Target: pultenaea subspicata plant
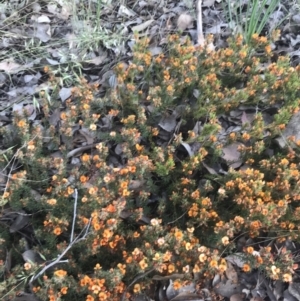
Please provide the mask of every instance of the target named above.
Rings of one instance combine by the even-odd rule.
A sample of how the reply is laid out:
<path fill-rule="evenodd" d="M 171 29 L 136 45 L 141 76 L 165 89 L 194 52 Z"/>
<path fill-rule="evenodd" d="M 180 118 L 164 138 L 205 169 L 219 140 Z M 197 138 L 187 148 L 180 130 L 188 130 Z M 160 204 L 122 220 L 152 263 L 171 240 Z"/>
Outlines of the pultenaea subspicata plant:
<path fill-rule="evenodd" d="M 1 202 L 14 210 L 24 209 L 35 218 L 30 219 L 35 233 L 33 248 L 48 260 L 53 260 L 65 251 L 67 262 L 47 271 L 40 279 L 32 282 L 32 289 L 41 299 L 56 300 L 120 300 L 141 292 L 149 292 L 151 277 L 155 272 L 164 275 L 183 273 L 186 279 L 192 281 L 194 273 L 207 277 L 224 272 L 228 266 L 223 256 L 238 249 L 236 236 L 242 233 L 262 244 L 242 248 L 245 260 L 242 270 L 246 272 L 259 268 L 272 278 L 291 282 L 295 267 L 293 255 L 287 249 L 274 256 L 273 251 L 258 238 L 275 232 L 278 240 L 298 240 L 299 218 L 299 172 L 298 141 L 289 140 L 294 147 L 282 150 L 278 147 L 271 158 L 266 151 L 284 128 L 299 106 L 299 67 L 292 68 L 287 57 L 279 57 L 275 62 L 271 61 L 270 43 L 264 38 L 253 34 L 250 45 L 244 45 L 241 36 L 229 39 L 227 48 L 211 52 L 202 47 L 196 47 L 187 39 L 182 42 L 176 34 L 169 37 L 165 53 L 152 57 L 147 39 L 136 41 L 131 64 L 120 63 L 115 68 L 117 85 L 109 90 L 104 97 L 98 95 L 98 86 L 80 78 L 63 107 L 56 99 L 54 90 L 50 102 L 45 92 L 41 93 L 42 123 L 31 123 L 25 113 L 14 115 L 13 128 L 0 129 L 10 148 L 0 162 L 2 169 L 7 165 L 6 159 L 17 164 L 18 170 L 12 171 Z M 22 242 L 15 243 L 8 228 L 1 233 L 1 271 L 4 276 L 5 249 L 14 249 L 16 259 L 11 273 L 1 280 L 0 293 L 11 297 L 20 286 L 15 275 L 35 275 L 43 268 L 36 263 L 24 263 L 18 253 L 24 252 Z M 226 116 L 241 105 L 256 109 L 251 122 L 245 122 L 238 131 L 224 131 L 220 119 L 221 114 Z M 223 148 L 233 143 L 239 143 L 238 151 L 244 164 L 243 168 L 228 168 L 222 173 L 209 171 L 209 166 L 225 164 L 222 158 Z M 79 133 L 93 141 L 87 148 L 78 147 L 73 137 Z M 88 229 L 84 240 L 69 247 L 72 238 L 82 235 L 82 229 Z M 48 67 L 49 78 L 59 86 L 59 81 Z M 266 122 L 264 112 L 272 109 L 272 119 Z M 131 284 L 136 275 L 143 275 L 138 282 Z M 78 191 L 78 201 L 74 207 L 74 196 Z M 181 285 L 179 280 L 174 282 L 177 287 Z"/>

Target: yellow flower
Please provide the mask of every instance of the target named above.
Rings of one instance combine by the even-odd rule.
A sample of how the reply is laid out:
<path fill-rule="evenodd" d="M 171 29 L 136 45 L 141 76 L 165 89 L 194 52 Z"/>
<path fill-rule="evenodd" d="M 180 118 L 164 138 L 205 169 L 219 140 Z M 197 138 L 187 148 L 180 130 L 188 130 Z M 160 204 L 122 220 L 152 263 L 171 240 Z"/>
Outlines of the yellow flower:
<path fill-rule="evenodd" d="M 24 269 L 27 270 L 31 269 L 31 264 L 29 263 L 25 263 L 24 265 Z"/>
<path fill-rule="evenodd" d="M 138 293 L 142 290 L 141 289 L 140 284 L 135 284 L 133 290 L 133 292 L 137 294 Z"/>
<path fill-rule="evenodd" d="M 94 268 L 96 270 L 100 270 L 102 268 L 100 264 L 98 262 Z"/>
<path fill-rule="evenodd" d="M 136 144 L 135 146 L 137 150 L 138 151 L 142 151 L 143 150 L 143 146 L 139 145 L 141 144 Z"/>
<path fill-rule="evenodd" d="M 7 192 L 4 192 L 2 197 L 4 198 L 8 198 L 10 194 L 10 193 L 6 191 Z"/>
<path fill-rule="evenodd" d="M 48 202 L 47 203 L 50 205 L 56 205 L 57 202 L 56 199 L 50 199 L 46 201 Z"/>
<path fill-rule="evenodd" d="M 140 232 L 139 234 L 136 230 L 133 235 L 134 238 L 138 238 L 140 236 Z"/>
<path fill-rule="evenodd" d="M 218 267 L 219 272 L 222 273 L 226 271 L 227 267 L 227 265 L 225 264 L 220 264 Z"/>
<path fill-rule="evenodd" d="M 216 268 L 218 266 L 218 262 L 216 260 L 212 260 L 210 261 L 210 265 L 212 268 Z"/>
<path fill-rule="evenodd" d="M 177 240 L 181 240 L 183 236 L 183 235 L 182 231 L 181 231 L 177 229 L 176 230 L 174 235 L 176 239 Z"/>
<path fill-rule="evenodd" d="M 271 268 L 272 274 L 275 275 L 279 274 L 280 273 L 280 269 L 278 268 L 274 265 L 272 265 Z"/>
<path fill-rule="evenodd" d="M 229 244 L 229 240 L 228 236 L 224 236 L 222 239 L 222 242 L 224 246 L 228 245 Z"/>
<path fill-rule="evenodd" d="M 61 269 L 62 270 L 58 270 L 54 272 L 54 275 L 58 277 L 64 277 L 68 274 L 67 273 L 66 271 Z"/>
<path fill-rule="evenodd" d="M 191 250 L 193 248 L 190 242 L 187 242 L 185 245 L 186 250 Z"/>
<path fill-rule="evenodd" d="M 97 129 L 97 125 L 95 124 L 91 124 L 90 126 L 90 130 L 95 131 Z"/>
<path fill-rule="evenodd" d="M 195 229 L 194 227 L 190 227 L 192 228 L 187 228 L 187 230 L 189 233 L 193 233 Z"/>
<path fill-rule="evenodd" d="M 163 261 L 165 262 L 170 261 L 172 257 L 172 253 L 168 251 L 163 255 Z"/>
<path fill-rule="evenodd" d="M 199 273 L 200 272 L 200 268 L 196 263 L 195 266 L 193 269 L 193 273 Z"/>
<path fill-rule="evenodd" d="M 139 264 L 141 269 L 143 270 L 147 268 L 148 266 L 148 265 L 145 261 L 145 259 L 144 259 L 140 261 Z"/>
<path fill-rule="evenodd" d="M 207 257 L 204 253 L 203 253 L 199 255 L 199 261 L 203 263 L 204 262 L 206 261 Z"/>
<path fill-rule="evenodd" d="M 99 297 L 99 301 L 102 301 L 107 300 L 107 296 L 108 297 L 106 293 L 104 292 L 100 292 L 98 296 Z"/>
<path fill-rule="evenodd" d="M 286 282 L 292 282 L 292 275 L 288 273 L 284 273 L 286 274 L 283 274 L 283 281 Z"/>
<path fill-rule="evenodd" d="M 280 165 L 288 165 L 289 163 L 289 161 L 285 158 L 284 158 L 280 161 Z"/>

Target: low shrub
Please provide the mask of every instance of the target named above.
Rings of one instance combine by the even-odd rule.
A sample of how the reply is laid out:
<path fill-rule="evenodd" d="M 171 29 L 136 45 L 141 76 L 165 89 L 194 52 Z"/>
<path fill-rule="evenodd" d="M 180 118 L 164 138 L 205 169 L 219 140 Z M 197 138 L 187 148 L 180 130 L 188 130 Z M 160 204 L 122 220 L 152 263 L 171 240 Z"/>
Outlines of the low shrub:
<path fill-rule="evenodd" d="M 299 106 L 299 67 L 292 68 L 287 57 L 273 58 L 268 40 L 253 34 L 250 44 L 244 46 L 242 36 L 229 39 L 227 48 L 214 51 L 192 45 L 188 39 L 181 40 L 177 35 L 170 36 L 164 53 L 154 56 L 148 49 L 148 39 L 137 40 L 130 64 L 122 62 L 117 65 L 105 97 L 99 94 L 99 86 L 80 78 L 72 89 L 70 98 L 63 103 L 58 98 L 60 79 L 49 66 L 44 68 L 52 88 L 39 93 L 40 108 L 39 119 L 32 122 L 26 109 L 14 115 L 12 124 L 1 129 L 1 134 L 7 145 L 7 150 L 1 157 L 0 164 L 8 179 L 2 198 L 2 218 L 17 211 L 19 224 L 6 223 L 0 234 L 1 281 L 0 292 L 8 298 L 17 290 L 29 288 L 42 300 L 104 300 L 126 300 L 134 294 L 145 293 L 151 296 L 153 275 L 181 275 L 175 284 L 179 287 L 184 280 L 192 281 L 196 277 L 211 277 L 216 273 L 224 273 L 227 267 L 225 255 L 239 252 L 243 260 L 242 270 L 260 269 L 270 278 L 291 281 L 296 261 L 289 249 L 277 253 L 270 241 L 298 241 L 300 207 L 298 142 L 292 136 L 288 141 L 288 147 L 281 148 L 273 141 L 280 135 Z M 24 252 L 27 248 L 39 255 L 40 261 L 33 256 L 24 263 Z M 13 264 L 8 268 L 5 261 L 10 253 Z M 237 111 L 240 119 L 234 119 Z"/>

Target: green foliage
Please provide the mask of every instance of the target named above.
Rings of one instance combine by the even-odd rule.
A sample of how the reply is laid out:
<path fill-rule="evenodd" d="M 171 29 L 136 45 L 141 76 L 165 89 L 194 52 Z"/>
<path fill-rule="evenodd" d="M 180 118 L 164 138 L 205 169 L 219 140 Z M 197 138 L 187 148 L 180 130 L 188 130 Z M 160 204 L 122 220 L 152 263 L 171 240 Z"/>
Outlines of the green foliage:
<path fill-rule="evenodd" d="M 230 22 L 230 27 L 237 33 L 241 33 L 248 45 L 251 41 L 253 34 L 261 34 L 270 18 L 270 17 L 275 11 L 277 7 L 280 2 L 279 0 L 252 0 L 247 2 L 246 4 L 241 0 L 234 2 L 227 0 L 226 11 L 228 11 L 228 18 Z M 278 27 L 283 20 L 277 24 Z M 244 8 L 246 5 L 246 10 L 244 13 Z"/>
<path fill-rule="evenodd" d="M 291 68 L 287 57 L 281 57 L 275 62 L 271 62 L 270 46 L 266 39 L 253 34 L 249 45 L 243 45 L 242 35 L 229 39 L 227 48 L 211 52 L 204 48 L 193 46 L 188 39 L 182 42 L 177 35 L 170 36 L 167 53 L 153 56 L 148 52 L 148 40 L 137 40 L 131 65 L 120 63 L 114 70 L 119 85 L 110 89 L 102 99 L 97 98 L 98 87 L 78 77 L 64 108 L 54 95 L 64 81 L 49 68 L 45 68 L 55 87 L 53 94 L 42 92 L 41 123 L 33 125 L 25 114 L 14 115 L 13 122 L 16 135 L 6 153 L 0 157 L 0 167 L 9 174 L 3 198 L 7 204 L 0 210 L 3 216 L 8 214 L 7 208 L 15 211 L 23 209 L 33 219 L 34 237 L 30 247 L 45 256 L 47 263 L 31 262 L 23 263 L 20 255 L 25 250 L 16 233 L 10 233 L 12 240 L 7 240 L 9 223 L 0 234 L 4 239 L 0 241 L 0 259 L 4 262 L 7 250 L 13 245 L 19 255 L 12 268 L 13 273 L 2 272 L 1 293 L 12 296 L 15 290 L 30 283 L 35 293 L 43 300 L 121 300 L 141 291 L 150 292 L 150 271 L 164 275 L 182 273 L 191 281 L 194 273 L 208 277 L 226 271 L 226 262 L 222 256 L 238 249 L 238 237 L 242 233 L 257 242 L 251 249 L 247 246 L 242 250 L 246 259 L 243 271 L 259 268 L 272 278 L 290 281 L 294 260 L 288 253 L 280 253 L 274 260 L 273 251 L 259 238 L 272 232 L 280 242 L 286 239 L 298 240 L 300 190 L 298 183 L 300 179 L 299 142 L 291 137 L 289 141 L 291 148 L 281 149 L 271 158 L 266 152 L 272 142 L 285 127 L 299 106 L 299 68 Z M 239 131 L 225 131 L 220 122 L 220 116 L 226 117 L 242 105 L 255 111 L 253 119 L 243 123 Z M 245 168 L 231 168 L 231 159 L 223 155 L 225 148 L 236 144 Z M 80 130 L 93 142 L 76 149 L 73 137 Z M 275 111 L 267 123 L 263 113 L 271 108 Z M 146 276 L 133 286 L 129 285 L 137 274 Z M 59 120 L 55 125 L 50 116 L 59 110 Z M 43 271 L 49 261 L 58 264 Z M 264 53 L 258 58 L 257 52 Z"/>

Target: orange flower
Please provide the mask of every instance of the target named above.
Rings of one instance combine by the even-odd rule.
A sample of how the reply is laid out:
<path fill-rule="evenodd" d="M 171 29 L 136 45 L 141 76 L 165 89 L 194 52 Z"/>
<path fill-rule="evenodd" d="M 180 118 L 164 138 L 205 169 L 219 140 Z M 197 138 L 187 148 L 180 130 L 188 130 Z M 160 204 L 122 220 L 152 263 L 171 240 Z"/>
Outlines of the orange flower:
<path fill-rule="evenodd" d="M 64 112 L 63 111 L 60 115 L 60 117 L 62 120 L 66 120 L 67 118 L 67 114 Z"/>
<path fill-rule="evenodd" d="M 83 154 L 81 158 L 83 162 L 85 162 L 89 161 L 90 157 L 88 154 Z"/>
<path fill-rule="evenodd" d="M 263 262 L 263 261 L 262 257 L 258 256 L 257 255 L 256 260 L 258 264 L 262 264 Z"/>
<path fill-rule="evenodd" d="M 18 127 L 23 128 L 26 124 L 27 123 L 23 120 L 20 120 L 17 124 Z"/>
<path fill-rule="evenodd" d="M 100 292 L 101 288 L 101 287 L 97 285 L 93 285 L 91 289 L 92 290 L 94 294 L 98 294 Z"/>
<path fill-rule="evenodd" d="M 204 253 L 203 253 L 199 255 L 199 261 L 203 263 L 204 262 L 206 261 L 207 257 Z"/>
<path fill-rule="evenodd" d="M 136 167 L 134 166 L 128 166 L 128 171 L 132 173 L 135 173 L 136 171 Z"/>
<path fill-rule="evenodd" d="M 24 265 L 24 269 L 27 270 L 31 269 L 31 264 L 29 263 L 25 263 Z"/>
<path fill-rule="evenodd" d="M 49 297 L 49 301 L 56 301 L 56 297 L 54 295 L 50 295 Z"/>
<path fill-rule="evenodd" d="M 176 280 L 173 282 L 173 286 L 174 290 L 179 290 L 180 289 L 182 285 L 181 284 L 178 280 Z"/>
<path fill-rule="evenodd" d="M 283 281 L 286 282 L 292 282 L 292 275 L 288 273 L 285 273 L 283 276 Z"/>
<path fill-rule="evenodd" d="M 129 256 L 126 260 L 127 265 L 128 264 L 132 262 L 133 260 L 132 256 Z"/>
<path fill-rule="evenodd" d="M 4 198 L 8 198 L 10 194 L 10 192 L 6 192 L 8 191 L 4 192 L 2 197 Z"/>
<path fill-rule="evenodd" d="M 137 294 L 138 293 L 142 290 L 141 289 L 140 284 L 135 284 L 134 287 L 133 292 Z"/>
<path fill-rule="evenodd" d="M 100 270 L 102 268 L 100 264 L 98 262 L 94 268 L 96 270 Z"/>
<path fill-rule="evenodd" d="M 266 47 L 265 45 L 265 52 L 268 54 L 270 54 L 272 50 L 271 45 L 267 45 Z"/>
<path fill-rule="evenodd" d="M 138 238 L 140 236 L 140 232 L 139 234 L 136 230 L 133 235 L 134 238 Z"/>
<path fill-rule="evenodd" d="M 247 247 L 247 253 L 252 254 L 254 250 L 253 247 L 249 247 L 251 246 Z"/>
<path fill-rule="evenodd" d="M 116 212 L 116 209 L 114 205 L 110 204 L 104 209 L 106 212 L 112 213 Z"/>
<path fill-rule="evenodd" d="M 58 270 L 54 272 L 54 275 L 58 277 L 64 277 L 68 274 L 67 273 L 66 271 L 61 269 L 62 270 Z"/>
<path fill-rule="evenodd" d="M 72 187 L 68 186 L 67 189 L 67 193 L 68 195 L 72 195 L 74 193 L 74 189 Z"/>
<path fill-rule="evenodd" d="M 227 267 L 227 265 L 225 264 L 220 264 L 218 267 L 219 272 L 222 273 L 226 271 Z"/>
<path fill-rule="evenodd" d="M 122 182 L 121 182 L 120 186 L 122 189 L 126 189 L 128 186 L 128 181 L 124 181 Z"/>
<path fill-rule="evenodd" d="M 137 151 L 142 151 L 144 147 L 139 144 L 136 144 L 135 146 Z"/>
<path fill-rule="evenodd" d="M 170 261 L 172 257 L 172 253 L 169 251 L 167 251 L 163 256 L 163 261 L 165 262 Z"/>
<path fill-rule="evenodd" d="M 88 201 L 88 198 L 85 196 L 80 200 L 84 203 Z"/>
<path fill-rule="evenodd" d="M 100 292 L 98 296 L 99 297 L 99 301 L 102 301 L 107 300 L 107 296 L 106 292 Z"/>
<path fill-rule="evenodd" d="M 168 273 L 170 273 L 170 274 L 174 272 L 175 270 L 175 266 L 173 264 L 169 264 L 168 267 Z"/>
<path fill-rule="evenodd" d="M 251 270 L 251 268 L 249 264 L 244 264 L 242 269 L 243 269 L 244 272 L 250 272 Z"/>
<path fill-rule="evenodd" d="M 91 295 L 87 295 L 86 301 L 94 301 L 94 299 Z"/>
<path fill-rule="evenodd" d="M 60 290 L 63 295 L 67 294 L 68 287 L 62 287 L 61 290 Z"/>
<path fill-rule="evenodd" d="M 34 150 L 35 148 L 34 142 L 32 141 L 30 141 L 29 140 L 27 149 L 30 150 Z"/>
<path fill-rule="evenodd" d="M 212 268 L 216 268 L 218 266 L 218 262 L 216 260 L 212 260 L 210 261 L 210 265 Z"/>
<path fill-rule="evenodd" d="M 89 178 L 83 175 L 80 176 L 80 181 L 81 183 L 85 183 L 88 179 Z"/>
<path fill-rule="evenodd" d="M 284 165 L 285 166 L 289 164 L 289 161 L 285 158 L 284 158 L 280 161 L 280 165 Z"/>
<path fill-rule="evenodd" d="M 144 259 L 140 261 L 139 264 L 141 269 L 143 270 L 147 268 L 148 266 L 148 265 L 145 261 L 145 259 Z"/>
<path fill-rule="evenodd" d="M 97 187 L 90 187 L 89 190 L 89 194 L 91 195 L 95 195 L 97 193 L 98 189 Z"/>
<path fill-rule="evenodd" d="M 54 234 L 58 236 L 59 235 L 63 232 L 62 231 L 60 227 L 56 227 L 53 231 Z"/>
<path fill-rule="evenodd" d="M 196 263 L 194 268 L 193 269 L 194 274 L 195 273 L 199 273 L 200 272 L 200 268 Z"/>
<path fill-rule="evenodd" d="M 176 240 L 181 240 L 183 238 L 183 234 L 182 231 L 181 231 L 177 229 L 175 231 L 174 237 L 175 235 Z"/>
<path fill-rule="evenodd" d="M 111 238 L 113 235 L 113 231 L 110 229 L 105 229 L 103 233 L 103 237 L 107 238 Z"/>
<path fill-rule="evenodd" d="M 47 199 L 47 203 L 50 205 L 56 205 L 57 201 L 56 199 L 49 199 L 48 201 Z"/>

